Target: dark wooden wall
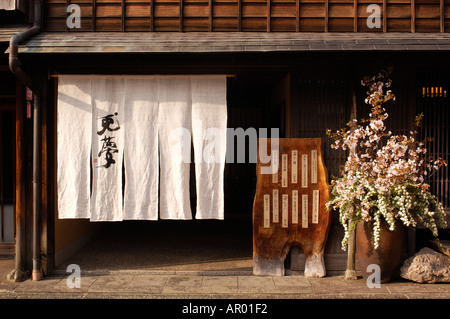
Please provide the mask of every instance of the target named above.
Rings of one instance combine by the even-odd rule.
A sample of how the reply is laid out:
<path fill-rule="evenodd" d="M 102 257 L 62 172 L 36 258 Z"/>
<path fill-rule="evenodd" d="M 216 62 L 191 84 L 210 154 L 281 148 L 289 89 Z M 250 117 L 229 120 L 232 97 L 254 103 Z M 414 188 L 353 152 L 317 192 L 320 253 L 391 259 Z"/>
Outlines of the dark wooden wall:
<path fill-rule="evenodd" d="M 434 140 L 425 143 L 429 154 L 435 158 L 442 158 L 447 162 L 447 166 L 442 167 L 434 174 L 428 177 L 428 181 L 430 185 L 431 192 L 437 196 L 445 209 L 450 209 L 450 170 L 449 166 L 450 160 L 450 125 L 449 121 L 450 117 L 450 108 L 449 93 L 450 77 L 447 72 L 439 71 L 424 71 L 419 74 L 416 93 L 417 93 L 417 106 L 418 112 L 424 114 L 423 122 L 420 133 L 421 133 L 421 138 L 430 137 Z"/>
<path fill-rule="evenodd" d="M 45 0 L 44 24 L 45 31 L 68 31 L 66 20 L 69 15 L 66 11 L 67 6 L 72 3 L 81 6 L 81 28 L 70 31 L 242 31 L 277 32 L 450 32 L 450 0 Z M 369 29 L 366 22 L 369 15 L 366 8 L 371 4 L 379 4 L 381 11 L 381 28 Z"/>

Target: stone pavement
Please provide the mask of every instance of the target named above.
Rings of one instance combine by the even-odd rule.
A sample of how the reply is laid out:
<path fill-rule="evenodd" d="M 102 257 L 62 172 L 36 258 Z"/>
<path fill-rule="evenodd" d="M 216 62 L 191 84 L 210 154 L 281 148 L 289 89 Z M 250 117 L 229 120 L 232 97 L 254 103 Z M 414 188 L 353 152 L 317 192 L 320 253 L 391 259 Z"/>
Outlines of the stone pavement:
<path fill-rule="evenodd" d="M 409 299 L 445 299 L 450 300 L 450 284 L 420 284 L 400 279 L 386 284 L 382 284 L 380 288 L 369 288 L 364 279 L 346 281 L 342 276 L 330 276 L 322 278 L 305 278 L 302 274 L 291 272 L 285 277 L 264 277 L 254 276 L 248 273 L 222 274 L 207 272 L 200 274 L 188 271 L 179 272 L 175 271 L 120 270 L 114 271 L 87 271 L 81 273 L 81 288 L 69 288 L 67 282 L 70 274 L 59 271 L 37 282 L 29 280 L 19 283 L 10 282 L 6 280 L 6 264 L 13 265 L 12 261 L 0 261 L 0 293 L 0 298 L 24 299 L 92 299 L 96 298 L 107 299 L 129 298 L 136 299 L 196 299 L 200 298 L 217 299 L 262 299 L 266 298 L 277 299 Z"/>

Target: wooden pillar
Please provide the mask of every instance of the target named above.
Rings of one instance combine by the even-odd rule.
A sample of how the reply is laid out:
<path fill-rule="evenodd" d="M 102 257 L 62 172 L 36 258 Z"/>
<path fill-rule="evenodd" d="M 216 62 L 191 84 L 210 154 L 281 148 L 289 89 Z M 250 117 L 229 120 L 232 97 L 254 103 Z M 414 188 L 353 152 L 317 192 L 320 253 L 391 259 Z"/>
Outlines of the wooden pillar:
<path fill-rule="evenodd" d="M 25 219 L 26 211 L 26 175 L 25 152 L 24 121 L 24 100 L 25 90 L 23 85 L 18 80 L 16 83 L 16 101 L 15 124 L 16 153 L 15 155 L 16 161 L 15 184 L 15 268 L 7 276 L 8 280 L 18 282 L 23 281 L 27 278 L 26 265 L 26 228 Z"/>

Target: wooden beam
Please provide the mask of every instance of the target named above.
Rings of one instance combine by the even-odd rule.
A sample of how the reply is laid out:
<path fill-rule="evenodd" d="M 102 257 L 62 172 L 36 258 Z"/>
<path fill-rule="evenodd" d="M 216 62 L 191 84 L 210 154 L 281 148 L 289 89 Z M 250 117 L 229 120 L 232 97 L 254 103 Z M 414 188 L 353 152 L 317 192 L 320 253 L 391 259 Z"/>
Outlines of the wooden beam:
<path fill-rule="evenodd" d="M 383 32 L 387 32 L 387 0 L 383 0 Z"/>
<path fill-rule="evenodd" d="M 415 10 L 416 12 L 415 7 L 415 0 L 411 0 L 411 32 L 414 33 L 415 33 L 415 14 L 416 16 Z"/>
<path fill-rule="evenodd" d="M 440 0 L 440 32 L 443 33 L 445 32 L 445 4 L 444 0 Z"/>
<path fill-rule="evenodd" d="M 271 28 L 271 0 L 267 0 L 266 13 L 267 32 L 270 32 Z"/>
<path fill-rule="evenodd" d="M 324 28 L 325 30 L 323 31 L 328 32 L 329 22 L 329 0 L 325 0 L 325 24 Z"/>
<path fill-rule="evenodd" d="M 300 30 L 300 0 L 297 0 L 296 3 L 296 32 L 299 32 Z"/>
<path fill-rule="evenodd" d="M 358 20 L 358 10 L 357 12 L 358 4 L 358 0 L 354 0 L 353 13 L 353 31 L 356 32 L 357 32 L 358 26 L 357 28 Z"/>

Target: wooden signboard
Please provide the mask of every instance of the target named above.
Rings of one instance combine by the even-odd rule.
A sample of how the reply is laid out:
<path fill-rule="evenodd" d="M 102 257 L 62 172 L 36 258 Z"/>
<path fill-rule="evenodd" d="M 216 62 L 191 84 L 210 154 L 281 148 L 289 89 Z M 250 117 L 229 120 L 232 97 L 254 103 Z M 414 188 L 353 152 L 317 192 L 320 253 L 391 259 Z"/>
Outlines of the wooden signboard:
<path fill-rule="evenodd" d="M 325 275 L 325 266 L 323 260 L 324 249 L 331 222 L 331 213 L 326 210 L 325 204 L 330 198 L 327 178 L 327 174 L 322 155 L 322 138 L 283 138 L 278 140 L 279 146 L 278 151 L 272 154 L 272 162 L 278 164 L 278 170 L 272 174 L 261 174 L 261 167 L 270 165 L 271 163 L 263 164 L 258 159 L 257 168 L 257 182 L 253 210 L 253 274 L 258 275 L 284 275 L 284 261 L 291 247 L 298 246 L 302 249 L 306 257 L 305 270 L 305 276 L 312 276 L 321 277 Z M 260 139 L 259 143 L 267 143 L 267 149 L 271 150 L 271 144 L 276 140 L 266 139 Z"/>

